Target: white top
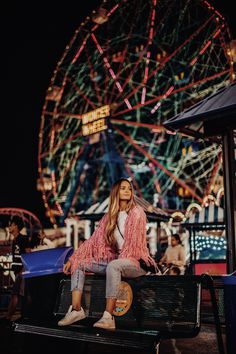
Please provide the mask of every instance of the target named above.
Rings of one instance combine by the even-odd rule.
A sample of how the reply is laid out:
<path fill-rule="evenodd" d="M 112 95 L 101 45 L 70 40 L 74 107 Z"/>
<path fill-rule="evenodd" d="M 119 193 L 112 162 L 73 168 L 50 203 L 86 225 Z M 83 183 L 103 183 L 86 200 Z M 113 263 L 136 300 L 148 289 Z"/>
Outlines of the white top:
<path fill-rule="evenodd" d="M 43 250 L 51 248 L 55 248 L 56 247 L 53 241 L 49 239 L 46 237 L 44 237 L 42 241 L 43 241 L 42 244 L 41 244 L 37 246 L 32 249 L 31 248 L 31 252 Z"/>
<path fill-rule="evenodd" d="M 167 248 L 163 257 L 162 260 L 177 266 L 180 268 L 181 272 L 181 274 L 184 274 L 184 271 L 186 263 L 186 257 L 184 248 L 181 244 L 177 244 L 179 245 L 173 246 L 169 245 Z"/>
<path fill-rule="evenodd" d="M 118 251 L 120 253 L 122 247 L 124 242 L 124 238 L 125 224 L 126 219 L 128 215 L 126 211 L 120 211 L 118 215 L 117 224 L 118 222 L 119 230 L 117 226 L 116 227 L 114 231 L 114 235 L 116 239 Z M 120 232 L 119 231 L 120 228 Z M 121 232 L 121 234 L 119 233 Z M 122 236 L 123 234 L 123 238 Z"/>

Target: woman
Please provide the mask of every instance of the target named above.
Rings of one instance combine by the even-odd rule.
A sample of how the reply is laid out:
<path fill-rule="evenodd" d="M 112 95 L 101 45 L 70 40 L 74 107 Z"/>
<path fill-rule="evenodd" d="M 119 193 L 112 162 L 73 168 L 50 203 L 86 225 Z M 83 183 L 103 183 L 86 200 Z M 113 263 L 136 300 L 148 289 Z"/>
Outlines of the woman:
<path fill-rule="evenodd" d="M 50 248 L 55 248 L 55 244 L 49 239 L 46 236 L 44 230 L 40 229 L 39 231 L 35 231 L 32 235 L 31 239 L 30 240 L 30 244 L 31 252 L 35 251 L 44 250 Z"/>
<path fill-rule="evenodd" d="M 166 249 L 164 255 L 159 262 L 159 265 L 162 265 L 164 263 L 169 267 L 173 265 L 179 267 L 182 275 L 184 272 L 184 268 L 186 263 L 186 259 L 184 247 L 182 245 L 181 240 L 179 234 L 173 234 L 171 237 L 171 243 Z"/>
<path fill-rule="evenodd" d="M 72 304 L 64 318 L 58 322 L 59 326 L 69 325 L 86 317 L 83 309 L 81 306 L 81 300 L 85 277 L 84 271 L 102 274 L 106 274 L 106 307 L 102 317 L 99 321 L 94 324 L 94 327 L 109 329 L 115 329 L 115 321 L 113 316 L 113 312 L 118 294 L 121 276 L 133 278 L 146 274 L 146 271 L 140 267 L 139 259 L 141 259 L 147 264 L 155 265 L 155 263 L 149 254 L 146 241 L 146 216 L 142 208 L 134 203 L 134 195 L 132 185 L 128 179 L 122 178 L 112 185 L 108 213 L 102 218 L 92 236 L 79 247 L 72 255 L 64 266 L 63 273 L 68 274 L 71 269 Z"/>

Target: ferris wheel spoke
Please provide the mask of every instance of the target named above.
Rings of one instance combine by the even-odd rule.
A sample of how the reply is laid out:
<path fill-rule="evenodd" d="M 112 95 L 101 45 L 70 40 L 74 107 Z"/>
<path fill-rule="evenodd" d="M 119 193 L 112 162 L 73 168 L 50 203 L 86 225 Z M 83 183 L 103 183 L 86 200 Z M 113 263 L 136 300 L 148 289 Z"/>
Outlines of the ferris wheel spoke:
<path fill-rule="evenodd" d="M 117 147 L 117 149 L 122 160 L 126 170 L 127 170 L 127 171 L 129 175 L 132 179 L 132 182 L 135 187 L 136 190 L 138 194 L 138 196 L 143 198 L 143 194 L 141 189 L 140 188 L 132 171 L 132 170 L 127 162 L 126 162 L 122 152 L 120 148 Z"/>
<path fill-rule="evenodd" d="M 132 21 L 131 24 L 129 31 L 129 32 L 127 35 L 128 41 L 127 39 L 125 47 L 121 53 L 118 53 L 118 59 L 116 56 L 115 60 L 118 60 L 120 63 L 117 73 L 117 77 L 119 78 L 124 66 L 125 61 L 129 59 L 127 55 L 128 54 L 129 42 L 129 38 L 133 37 L 132 36 L 132 32 L 134 28 L 134 21 Z M 138 61 L 138 62 L 136 62 L 135 66 L 130 73 L 122 86 L 122 89 L 123 91 L 117 93 L 119 94 L 115 96 L 115 101 L 117 101 L 123 92 L 124 91 L 124 88 L 129 81 L 129 77 L 130 79 L 132 77 L 136 67 L 138 66 L 138 63 L 142 60 L 142 56 L 141 55 Z M 112 101 L 114 96 L 115 87 L 116 87 L 115 83 L 114 83 L 110 97 L 109 103 L 110 105 Z M 135 10 L 134 17 L 138 15 L 138 7 L 136 7 Z M 146 51 L 143 51 L 143 56 L 145 52 Z"/>
<path fill-rule="evenodd" d="M 160 63 L 160 65 L 155 68 L 149 75 L 147 79 L 147 82 L 159 71 L 164 67 L 166 63 L 170 61 L 179 51 L 191 41 L 193 37 L 197 35 L 201 30 L 206 27 L 206 25 L 214 18 L 213 14 L 210 18 L 209 17 L 202 26 L 192 34 L 176 49 Z M 139 84 L 136 88 L 129 93 L 125 98 L 128 99 L 131 97 L 142 88 L 142 84 Z M 119 103 L 115 108 L 114 113 L 121 105 L 121 103 Z"/>
<path fill-rule="evenodd" d="M 149 67 L 151 54 L 151 50 L 149 49 L 148 48 L 146 58 L 146 62 L 142 84 L 143 85 L 142 89 L 141 100 L 141 104 L 143 104 L 145 103 L 146 95 L 146 86 L 148 79 Z M 152 46 L 153 42 L 154 27 L 156 16 L 156 14 L 155 5 L 152 9 L 151 16 L 151 22 L 148 39 L 148 46 Z M 155 0 L 155 4 L 156 6 L 156 2 Z"/>
<path fill-rule="evenodd" d="M 207 187 L 206 187 L 203 199 L 203 201 L 205 197 L 210 194 L 212 185 L 213 184 L 218 171 L 221 165 L 222 156 L 222 152 L 220 153 L 219 154 L 217 160 L 215 163 L 208 181 Z"/>
<path fill-rule="evenodd" d="M 101 106 L 102 102 L 102 98 L 100 94 L 98 86 L 96 80 L 91 79 L 95 76 L 93 75 L 95 75 L 92 63 L 91 64 L 90 55 L 88 53 L 87 47 L 85 47 L 85 51 L 87 55 L 87 60 L 90 71 L 90 78 L 93 83 L 98 101 L 98 102 Z"/>
<path fill-rule="evenodd" d="M 123 94 L 124 90 L 126 87 L 130 82 L 133 76 L 133 75 L 137 69 L 139 65 L 142 61 L 144 56 L 145 56 L 147 47 L 147 45 L 142 51 L 138 59 L 130 72 L 121 88 L 123 89 L 118 93 L 117 97 L 116 95 L 116 100 L 120 98 L 121 94 Z M 114 112 L 118 107 L 116 105 Z M 122 101 L 121 105 L 123 103 Z M 117 105 L 120 106 L 120 104 Z"/>
<path fill-rule="evenodd" d="M 169 88 L 165 94 L 156 97 L 147 101 L 143 104 L 140 103 L 132 107 L 132 109 L 126 109 L 112 114 L 112 117 L 116 117 L 120 115 L 122 115 L 133 110 L 136 110 L 137 108 L 144 107 L 161 100 L 166 97 L 169 96 L 182 92 L 183 92 L 192 87 L 200 85 L 208 81 L 211 81 L 224 75 L 231 72 L 231 68 L 225 70 L 211 76 L 207 77 L 204 78 L 204 79 L 193 82 L 189 83 L 191 84 L 186 85 L 174 90 L 174 88 L 172 91 L 172 87 Z M 171 92 L 168 94 L 168 90 L 170 90 L 171 88 Z"/>
<path fill-rule="evenodd" d="M 117 77 L 119 78 L 123 68 L 124 63 L 127 58 L 126 56 L 128 52 L 128 43 L 127 43 L 125 48 L 121 54 L 118 53 L 118 59 L 117 58 L 114 60 L 117 60 L 120 62 L 119 67 L 117 73 Z M 110 95 L 110 97 L 108 103 L 111 104 L 113 100 L 114 94 L 115 96 L 114 90 L 115 92 L 116 88 L 115 82 L 114 82 Z M 115 97 L 116 101 L 119 98 L 121 93 L 119 92 Z M 122 90 L 124 90 L 124 88 L 122 85 Z"/>
<path fill-rule="evenodd" d="M 99 44 L 97 39 L 93 33 L 91 36 L 101 56 L 102 54 L 103 58 L 104 65 L 106 69 L 107 70 L 114 81 L 117 88 L 119 92 L 123 92 L 121 85 L 116 76 L 116 75 L 113 70 L 107 58 L 104 54 L 104 52 L 102 48 Z M 128 108 L 130 108 L 132 107 L 128 99 L 124 98 L 126 99 L 123 100 L 125 104 L 126 104 Z"/>
<path fill-rule="evenodd" d="M 43 153 L 39 155 L 42 159 L 43 158 L 51 154 L 56 154 L 59 149 L 69 143 L 73 141 L 79 137 L 83 137 L 82 136 L 81 132 L 77 132 L 79 133 L 75 134 L 69 138 L 62 141 L 61 143 L 59 139 L 58 138 L 59 142 L 55 145 L 50 147 L 51 148 L 47 151 L 44 151 Z"/>
<path fill-rule="evenodd" d="M 154 0 L 153 2 L 153 6 L 151 14 L 151 26 L 149 31 L 149 35 L 147 39 L 147 43 L 145 47 L 142 51 L 140 56 L 139 57 L 130 73 L 122 86 L 122 90 L 124 90 L 117 95 L 119 96 L 116 96 L 116 100 L 119 99 L 120 96 L 123 92 L 128 83 L 130 83 L 132 77 L 138 66 L 139 66 L 143 59 L 146 54 L 147 54 L 146 64 L 143 81 L 142 84 L 143 86 L 145 85 L 147 81 L 148 73 L 149 60 L 150 52 L 148 51 L 148 47 L 152 44 L 153 36 L 153 29 L 156 13 L 155 9 L 156 1 Z M 142 96 L 144 99 L 144 91 L 146 91 L 146 89 L 147 88 L 143 87 L 143 95 Z"/>
<path fill-rule="evenodd" d="M 62 117 L 66 119 L 67 118 L 71 118 L 82 119 L 82 114 L 78 114 L 70 112 L 62 112 L 57 110 L 53 110 L 52 112 L 44 110 L 43 111 L 43 112 L 46 116 L 51 117 L 55 120 L 58 118 Z"/>
<path fill-rule="evenodd" d="M 61 185 L 63 181 L 71 170 L 72 170 L 72 166 L 74 166 L 76 162 L 76 160 L 77 162 L 82 153 L 84 149 L 82 147 L 77 153 L 75 157 L 71 160 L 67 168 L 63 172 L 60 176 L 59 180 L 57 181 L 56 182 L 56 186 L 58 190 L 60 185 L 61 187 Z"/>
<path fill-rule="evenodd" d="M 112 116 L 110 120 L 111 122 L 111 123 L 120 125 L 123 124 L 127 125 L 128 126 L 135 126 L 145 128 L 152 130 L 154 130 L 156 132 L 164 131 L 164 130 L 163 126 L 159 125 L 145 123 L 137 122 L 121 119 L 112 119 Z"/>
<path fill-rule="evenodd" d="M 108 105 L 106 104 L 110 105 L 111 92 L 110 85 L 113 83 L 113 85 L 112 92 L 115 88 L 116 86 L 113 80 L 113 82 L 112 81 L 108 71 L 106 70 L 105 70 L 104 87 L 103 91 L 104 93 L 103 100 L 103 104 Z M 110 46 L 108 42 L 106 45 L 107 49 L 106 50 L 107 57 L 111 57 L 110 56 L 109 52 Z"/>
<path fill-rule="evenodd" d="M 91 101 L 87 95 L 81 91 L 71 78 L 68 75 L 67 77 L 67 81 L 70 82 L 71 85 L 78 94 L 93 108 L 91 109 L 95 109 L 97 108 L 93 101 Z"/>
<path fill-rule="evenodd" d="M 194 57 L 190 63 L 191 66 L 193 66 L 204 53 L 210 46 L 212 40 L 218 37 L 221 32 L 221 29 L 219 28 L 217 28 L 215 32 L 208 36 L 206 43 L 204 42 L 202 46 L 199 49 L 198 47 L 198 52 L 195 57 Z M 210 55 L 209 58 L 210 60 Z"/>
<path fill-rule="evenodd" d="M 153 99 L 146 101 L 144 104 L 140 103 L 137 104 L 132 107 L 133 108 L 123 110 L 112 114 L 112 117 L 116 117 L 120 115 L 122 115 L 128 112 L 134 111 L 139 108 L 142 107 L 148 106 L 151 104 L 149 103 L 154 103 L 163 99 L 164 98 L 165 98 L 174 92 L 173 90 L 173 86 L 171 86 L 165 93 L 159 96 L 157 96 Z M 151 109 L 150 110 L 151 112 Z"/>
<path fill-rule="evenodd" d="M 75 175 L 73 179 L 72 181 L 71 179 L 70 189 L 68 192 L 66 201 L 65 202 L 63 208 L 63 219 L 66 218 L 70 210 L 76 191 L 78 187 L 81 182 L 80 177 L 82 173 L 87 160 L 88 156 L 90 153 L 91 147 L 90 145 L 86 145 L 83 150 L 83 152 L 80 156 L 82 157 L 77 161 L 75 168 Z"/>
<path fill-rule="evenodd" d="M 131 169 L 128 164 L 125 164 L 125 166 L 129 174 L 129 175 L 132 179 L 132 181 L 133 185 L 134 185 L 139 197 L 143 198 L 144 196 L 141 189 L 140 188 L 134 175 Z"/>
<path fill-rule="evenodd" d="M 71 63 L 73 64 L 71 65 L 75 64 L 83 50 L 86 45 L 87 41 L 89 37 L 89 36 L 88 34 L 82 42 L 82 44 L 79 48 L 79 49 L 76 54 L 72 59 Z"/>
<path fill-rule="evenodd" d="M 115 129 L 117 132 L 118 133 L 123 136 L 123 138 L 127 140 L 133 147 L 141 153 L 149 160 L 155 165 L 161 169 L 167 175 L 171 178 L 178 184 L 188 191 L 192 196 L 201 202 L 202 202 L 202 198 L 197 195 L 191 188 L 178 178 L 168 170 L 155 159 L 151 155 L 151 154 L 147 152 L 141 147 L 136 144 L 133 139 L 128 136 L 125 134 L 120 130 L 116 128 Z"/>
<path fill-rule="evenodd" d="M 149 167 L 153 174 L 154 178 L 154 183 L 157 193 L 161 194 L 162 192 L 160 184 L 158 180 L 156 172 L 154 167 L 152 163 L 149 163 Z"/>
<path fill-rule="evenodd" d="M 69 165 L 66 169 L 66 170 L 62 172 L 59 179 L 57 180 L 54 172 L 51 172 L 51 176 L 52 186 L 51 190 L 48 192 L 47 197 L 47 198 L 51 198 L 49 197 L 53 196 L 54 200 L 57 200 L 62 192 L 60 191 L 61 184 L 63 180 L 68 174 L 71 170 L 71 168 L 81 154 L 83 150 L 83 148 L 79 150 L 75 158 L 72 159 Z M 58 211 L 59 202 L 57 201 L 57 207 Z M 61 213 L 62 214 L 63 214 L 62 210 Z M 61 206 L 60 209 L 61 211 Z"/>

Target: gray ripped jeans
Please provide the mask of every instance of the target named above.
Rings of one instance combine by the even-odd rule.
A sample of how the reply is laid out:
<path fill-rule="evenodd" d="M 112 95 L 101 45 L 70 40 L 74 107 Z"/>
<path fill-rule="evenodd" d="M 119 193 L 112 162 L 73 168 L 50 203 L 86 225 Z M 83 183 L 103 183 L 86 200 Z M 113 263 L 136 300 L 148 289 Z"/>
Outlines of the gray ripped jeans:
<path fill-rule="evenodd" d="M 85 268 L 85 271 L 94 273 L 99 274 L 106 274 L 106 298 L 117 298 L 119 290 L 119 286 L 121 281 L 121 276 L 129 278 L 135 278 L 147 274 L 142 268 L 138 268 L 128 259 L 116 259 L 108 263 L 92 263 L 91 266 Z M 71 276 L 71 291 L 78 290 L 82 291 L 84 286 L 85 276 L 84 271 L 79 267 Z"/>

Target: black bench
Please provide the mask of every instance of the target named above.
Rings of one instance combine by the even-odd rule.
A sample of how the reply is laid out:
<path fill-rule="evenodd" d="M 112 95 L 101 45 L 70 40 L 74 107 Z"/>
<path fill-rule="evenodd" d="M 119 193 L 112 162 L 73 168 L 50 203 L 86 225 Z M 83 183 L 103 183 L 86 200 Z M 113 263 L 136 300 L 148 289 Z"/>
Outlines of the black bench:
<path fill-rule="evenodd" d="M 133 279 L 123 279 L 122 284 L 116 308 L 116 330 L 102 330 L 92 326 L 102 315 L 105 308 L 105 277 L 96 275 L 86 277 L 82 304 L 88 316 L 84 319 L 70 326 L 62 327 L 57 327 L 57 321 L 66 313 L 71 302 L 70 278 L 61 279 L 58 284 L 58 291 L 55 306 L 51 314 L 40 309 L 40 301 L 36 302 L 38 309 L 14 324 L 14 332 L 45 337 L 51 337 L 61 340 L 69 340 L 73 342 L 105 344 L 112 346 L 134 349 L 147 352 L 158 352 L 160 341 L 165 338 L 191 338 L 197 336 L 200 330 L 201 320 L 201 298 L 202 286 L 210 290 L 214 313 L 219 353 L 224 353 L 221 330 L 214 291 L 210 276 L 196 276 L 190 275 L 184 276 L 148 275 Z M 34 283 L 38 280 L 34 278 Z"/>

